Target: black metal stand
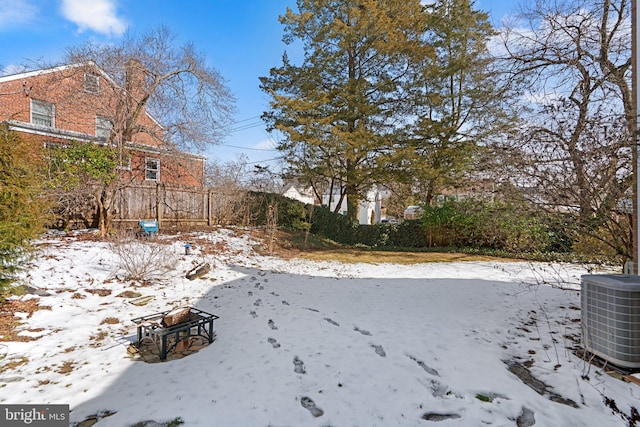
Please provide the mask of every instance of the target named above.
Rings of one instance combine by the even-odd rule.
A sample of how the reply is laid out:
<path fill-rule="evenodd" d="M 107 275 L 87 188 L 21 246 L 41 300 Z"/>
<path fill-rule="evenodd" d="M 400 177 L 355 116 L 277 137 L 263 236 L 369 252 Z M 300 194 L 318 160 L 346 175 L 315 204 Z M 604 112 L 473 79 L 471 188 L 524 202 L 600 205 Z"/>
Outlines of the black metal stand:
<path fill-rule="evenodd" d="M 150 338 L 159 346 L 160 354 L 160 360 L 165 360 L 168 352 L 175 348 L 179 341 L 190 337 L 197 336 L 206 338 L 210 344 L 214 339 L 214 333 L 213 326 L 214 320 L 220 317 L 189 306 L 189 320 L 169 327 L 163 327 L 160 323 L 164 316 L 172 310 L 132 319 L 132 321 L 137 324 L 137 344 L 139 345 L 144 338 Z"/>

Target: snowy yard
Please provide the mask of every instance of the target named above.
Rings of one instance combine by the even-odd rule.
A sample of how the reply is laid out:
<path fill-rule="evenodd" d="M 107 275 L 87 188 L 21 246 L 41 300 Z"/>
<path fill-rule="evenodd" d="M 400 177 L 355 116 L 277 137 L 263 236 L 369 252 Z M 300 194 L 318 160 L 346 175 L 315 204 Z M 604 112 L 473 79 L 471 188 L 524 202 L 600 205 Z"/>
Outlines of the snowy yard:
<path fill-rule="evenodd" d="M 71 236 L 53 236 L 39 243 L 41 251 L 25 280 L 48 295 L 36 297 L 42 309 L 23 317 L 20 335 L 38 339 L 21 342 L 0 340 L 0 404 L 70 404 L 72 425 L 98 414 L 98 426 L 128 426 L 147 420 L 165 423 L 180 418 L 186 426 L 437 426 L 577 426 L 623 426 L 629 424 L 603 404 L 604 397 L 614 400 L 623 415 L 640 405 L 640 387 L 612 377 L 586 363 L 572 351 L 580 342 L 579 277 L 587 271 L 575 266 L 500 262 L 437 263 L 413 265 L 375 264 L 345 264 L 282 259 L 257 255 L 249 235 L 223 229 L 215 233 L 160 237 L 166 243 L 164 256 L 174 269 L 163 277 L 143 284 L 121 280 L 120 259 L 109 244 Z M 127 348 L 135 339 L 136 327 L 131 319 L 182 305 L 190 305 L 221 317 L 215 323 L 217 338 L 212 344 L 185 358 L 150 364 L 131 357 Z M 184 275 L 201 261 L 211 263 L 211 273 L 190 282 Z M 521 380 L 526 375 L 536 380 L 537 390 Z M 193 244 L 192 255 L 185 255 L 184 243 Z M 567 291 L 544 283 L 564 284 Z"/>

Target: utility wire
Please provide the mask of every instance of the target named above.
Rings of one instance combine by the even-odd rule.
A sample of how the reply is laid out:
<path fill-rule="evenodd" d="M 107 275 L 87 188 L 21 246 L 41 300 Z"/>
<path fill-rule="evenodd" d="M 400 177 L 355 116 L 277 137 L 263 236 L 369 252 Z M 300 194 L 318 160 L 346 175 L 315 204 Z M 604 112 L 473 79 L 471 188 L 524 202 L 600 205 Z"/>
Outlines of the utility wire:
<path fill-rule="evenodd" d="M 251 165 L 265 162 L 269 162 L 273 161 L 280 160 L 284 159 L 284 156 L 280 156 L 275 158 L 256 161 L 246 163 L 247 165 Z"/>
<path fill-rule="evenodd" d="M 240 149 L 244 150 L 263 151 L 273 151 L 277 150 L 275 148 L 269 149 L 254 148 L 244 147 L 227 144 L 219 144 L 219 145 L 227 147 Z"/>

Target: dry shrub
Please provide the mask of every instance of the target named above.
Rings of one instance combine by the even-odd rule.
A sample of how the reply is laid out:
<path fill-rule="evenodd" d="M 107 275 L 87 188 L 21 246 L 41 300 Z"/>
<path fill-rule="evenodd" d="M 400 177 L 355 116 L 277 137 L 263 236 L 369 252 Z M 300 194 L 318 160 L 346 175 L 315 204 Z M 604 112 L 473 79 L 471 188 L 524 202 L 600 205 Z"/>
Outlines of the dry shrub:
<path fill-rule="evenodd" d="M 167 273 L 173 270 L 177 262 L 177 256 L 170 245 L 165 245 L 152 240 L 137 239 L 134 237 L 123 237 L 111 242 L 110 248 L 117 256 L 119 260 L 119 268 L 123 271 L 125 275 L 124 279 L 143 282 L 155 279 L 161 278 Z"/>

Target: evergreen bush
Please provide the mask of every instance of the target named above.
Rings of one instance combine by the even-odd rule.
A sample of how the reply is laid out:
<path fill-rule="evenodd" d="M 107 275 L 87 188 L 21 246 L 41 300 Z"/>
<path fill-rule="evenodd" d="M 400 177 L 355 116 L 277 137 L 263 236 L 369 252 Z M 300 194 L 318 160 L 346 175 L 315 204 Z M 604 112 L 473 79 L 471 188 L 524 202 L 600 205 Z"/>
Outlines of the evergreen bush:
<path fill-rule="evenodd" d="M 15 278 L 15 273 L 20 270 L 21 265 L 32 250 L 30 242 L 42 232 L 47 219 L 48 203 L 46 198 L 42 196 L 42 184 L 44 180 L 41 144 L 21 138 L 15 133 L 10 131 L 5 123 L 0 128 L 0 291 L 6 290 Z"/>

